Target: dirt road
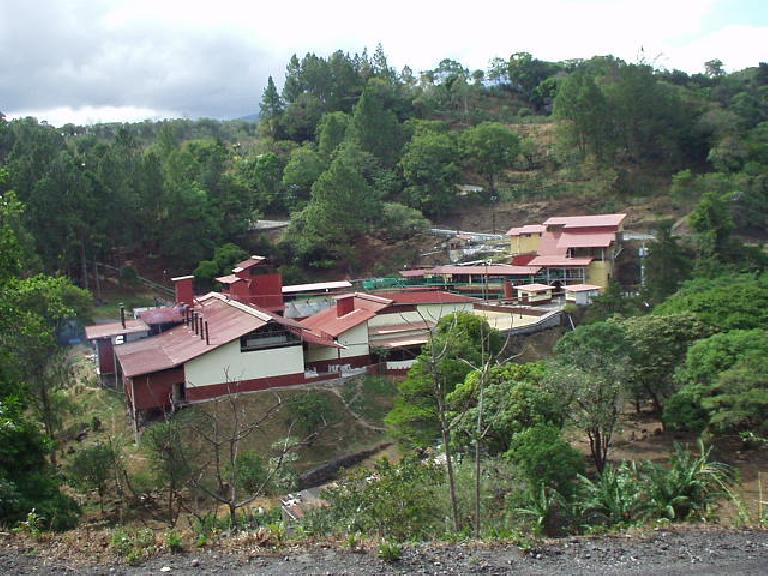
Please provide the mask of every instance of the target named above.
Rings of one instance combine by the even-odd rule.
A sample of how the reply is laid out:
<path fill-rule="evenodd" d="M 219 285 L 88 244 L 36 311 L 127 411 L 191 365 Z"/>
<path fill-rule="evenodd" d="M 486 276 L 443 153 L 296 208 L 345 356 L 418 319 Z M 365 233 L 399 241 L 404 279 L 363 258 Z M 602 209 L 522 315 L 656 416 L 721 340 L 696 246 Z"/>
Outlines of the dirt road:
<path fill-rule="evenodd" d="M 440 545 L 430 544 L 405 546 L 401 560 L 388 564 L 376 558 L 375 551 L 355 553 L 324 548 L 293 548 L 280 551 L 252 551 L 241 554 L 224 554 L 213 551 L 199 551 L 158 557 L 141 566 L 131 567 L 120 564 L 89 566 L 66 561 L 47 559 L 44 549 L 22 550 L 9 540 L 0 552 L 0 568 L 3 574 L 83 574 L 88 575 L 203 574 L 354 575 L 403 574 L 579 574 L 720 575 L 725 574 L 768 575 L 768 532 L 753 530 L 736 531 L 688 529 L 659 531 L 640 537 L 570 538 L 546 542 L 529 554 L 523 554 L 517 547 L 506 545 L 481 545 L 466 543 Z"/>

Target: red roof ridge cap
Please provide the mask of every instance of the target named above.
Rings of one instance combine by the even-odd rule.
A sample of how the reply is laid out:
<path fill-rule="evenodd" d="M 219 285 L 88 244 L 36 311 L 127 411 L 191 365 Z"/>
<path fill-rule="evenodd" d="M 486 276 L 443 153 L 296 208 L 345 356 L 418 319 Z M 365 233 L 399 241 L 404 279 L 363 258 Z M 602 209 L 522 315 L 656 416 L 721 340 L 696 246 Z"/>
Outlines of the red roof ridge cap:
<path fill-rule="evenodd" d="M 215 292 L 211 292 L 202 297 L 207 299 L 215 299 L 224 303 L 236 309 L 251 315 L 261 320 L 267 322 L 275 319 L 270 315 L 254 307 L 229 298 L 221 293 Z"/>
<path fill-rule="evenodd" d="M 374 302 L 385 304 L 389 304 L 393 302 L 393 300 L 382 297 L 369 294 L 361 292 L 355 292 L 354 296 L 362 299 Z"/>

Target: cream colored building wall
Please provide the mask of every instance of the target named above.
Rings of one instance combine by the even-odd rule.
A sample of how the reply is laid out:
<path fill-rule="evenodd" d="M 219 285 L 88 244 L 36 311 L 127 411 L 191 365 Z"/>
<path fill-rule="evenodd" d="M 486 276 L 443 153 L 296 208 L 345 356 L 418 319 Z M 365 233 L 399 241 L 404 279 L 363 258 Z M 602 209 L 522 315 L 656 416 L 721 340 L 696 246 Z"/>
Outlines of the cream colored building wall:
<path fill-rule="evenodd" d="M 325 347 L 312 346 L 308 349 L 307 362 L 312 362 L 341 359 L 348 357 L 360 356 L 369 354 L 368 337 L 368 324 L 365 322 L 341 334 L 338 339 L 338 343 L 348 347 L 345 349 L 340 349 Z"/>
<path fill-rule="evenodd" d="M 187 386 L 192 387 L 211 385 L 242 380 L 250 380 L 290 374 L 304 373 L 302 345 L 245 352 L 240 351 L 240 340 L 238 339 L 230 343 L 213 350 L 186 363 L 184 368 Z"/>
<path fill-rule="evenodd" d="M 522 298 L 523 294 L 527 294 L 529 302 L 536 302 L 547 301 L 552 298 L 552 291 L 548 290 L 544 292 L 526 292 L 522 290 L 518 290 L 518 297 Z"/>
<path fill-rule="evenodd" d="M 592 261 L 587 269 L 586 283 L 593 284 L 600 286 L 604 289 L 608 288 L 609 278 L 613 276 L 613 263 L 610 261 Z"/>
<path fill-rule="evenodd" d="M 385 326 L 409 323 L 414 323 L 426 320 L 437 323 L 442 317 L 460 311 L 472 312 L 474 305 L 470 302 L 468 303 L 421 304 L 417 306 L 417 311 L 388 314 L 379 314 L 369 320 L 369 325 L 373 327 L 380 326 Z"/>

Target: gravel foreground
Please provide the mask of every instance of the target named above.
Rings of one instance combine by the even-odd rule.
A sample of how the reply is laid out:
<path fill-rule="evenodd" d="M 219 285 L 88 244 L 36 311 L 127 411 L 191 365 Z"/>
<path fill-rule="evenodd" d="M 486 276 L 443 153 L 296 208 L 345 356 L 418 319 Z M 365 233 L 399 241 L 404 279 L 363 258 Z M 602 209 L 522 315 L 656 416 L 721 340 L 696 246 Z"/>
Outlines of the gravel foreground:
<path fill-rule="evenodd" d="M 428 544 L 404 546 L 400 561 L 388 564 L 376 558 L 375 551 L 360 553 L 324 548 L 290 548 L 279 552 L 265 551 L 241 555 L 211 551 L 197 551 L 172 555 L 165 554 L 136 567 L 119 564 L 87 565 L 88 558 L 78 559 L 83 565 L 75 565 L 60 558 L 47 558 L 43 549 L 33 551 L 16 542 L 7 541 L 0 552 L 0 569 L 3 575 L 18 574 L 141 575 L 145 574 L 322 575 L 441 574 L 587 574 L 716 575 L 727 574 L 768 575 L 768 530 L 725 531 L 721 530 L 665 530 L 643 536 L 585 537 L 547 541 L 527 555 L 513 545 L 464 543 L 440 545 Z"/>

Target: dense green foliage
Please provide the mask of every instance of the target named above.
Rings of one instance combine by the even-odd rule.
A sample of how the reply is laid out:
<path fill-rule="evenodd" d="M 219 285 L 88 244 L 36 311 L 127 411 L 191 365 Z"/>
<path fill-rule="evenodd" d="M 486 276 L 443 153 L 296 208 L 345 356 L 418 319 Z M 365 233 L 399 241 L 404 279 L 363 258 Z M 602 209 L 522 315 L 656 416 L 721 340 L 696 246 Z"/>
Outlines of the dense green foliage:
<path fill-rule="evenodd" d="M 70 527 L 76 522 L 79 511 L 77 504 L 58 490 L 61 480 L 48 458 L 55 462 L 55 435 L 58 419 L 53 407 L 57 391 L 71 383 L 71 373 L 60 369 L 63 355 L 58 339 L 59 331 L 65 322 L 78 316 L 87 317 L 91 299 L 87 293 L 75 287 L 65 278 L 40 275 L 35 268 L 37 261 L 30 250 L 22 220 L 23 207 L 12 191 L 0 194 L 0 329 L 0 430 L 3 452 L 0 458 L 0 520 L 17 522 L 35 507 L 41 525 L 59 529 Z M 6 174 L 0 169 L 0 184 L 4 183 Z"/>
<path fill-rule="evenodd" d="M 331 504 L 330 512 L 333 526 L 346 526 L 350 533 L 361 532 L 401 540 L 419 538 L 434 534 L 436 526 L 442 523 L 435 493 L 443 473 L 434 465 L 424 465 L 414 460 L 407 459 L 395 465 L 383 458 L 375 464 L 372 470 L 360 468 L 349 474 L 336 486 L 325 491 L 324 496 Z"/>
<path fill-rule="evenodd" d="M 722 330 L 747 329 L 768 326 L 768 273 L 757 274 L 726 274 L 713 278 L 697 278 L 686 283 L 677 293 L 655 308 L 654 313 L 662 315 L 681 313 L 691 313 L 708 325 Z"/>
<path fill-rule="evenodd" d="M 619 324 L 612 322 L 599 322 L 579 327 L 565 336 L 555 346 L 555 355 L 548 372 L 547 384 L 553 395 L 566 406 L 570 421 L 588 436 L 591 456 L 598 472 L 604 468 L 611 442 L 626 395 L 626 383 L 629 373 L 629 344 L 625 331 Z"/>
<path fill-rule="evenodd" d="M 711 333 L 711 329 L 692 314 L 671 314 L 665 315 L 656 314 L 632 317 L 622 320 L 620 324 L 626 332 L 627 341 L 631 342 L 630 356 L 631 360 L 627 384 L 636 399 L 651 399 L 657 412 L 661 412 L 664 402 L 676 389 L 673 377 L 676 368 L 684 361 L 689 345 Z"/>
<path fill-rule="evenodd" d="M 710 426 L 721 432 L 754 431 L 764 433 L 766 428 L 763 416 L 768 400 L 768 364 L 765 360 L 768 355 L 768 333 L 760 329 L 747 330 L 733 330 L 717 334 L 697 342 L 688 349 L 685 364 L 678 369 L 675 376 L 681 388 L 671 400 L 665 411 L 665 419 L 672 427 L 700 431 Z"/>
<path fill-rule="evenodd" d="M 424 347 L 405 379 L 398 386 L 398 395 L 393 410 L 385 417 L 392 436 L 402 444 L 412 446 L 429 446 L 439 437 L 439 410 L 447 395 L 463 382 L 473 368 L 481 365 L 485 358 L 498 352 L 502 343 L 500 335 L 489 327 L 486 318 L 469 313 L 459 313 L 441 318 L 430 341 Z"/>
<path fill-rule="evenodd" d="M 516 435 L 506 456 L 516 463 L 527 480 L 534 493 L 542 486 L 553 489 L 563 496 L 571 496 L 578 474 L 583 474 L 584 468 L 584 457 L 564 439 L 559 428 L 547 425 L 535 425 Z"/>
<path fill-rule="evenodd" d="M 530 363 L 522 364 L 508 363 L 492 367 L 487 374 L 483 392 L 484 432 L 482 442 L 490 455 L 497 455 L 508 450 L 515 434 L 537 425 L 547 425 L 562 426 L 565 420 L 565 408 L 551 392 L 542 386 L 546 369 L 542 363 Z M 453 414 L 453 439 L 461 446 L 469 445 L 470 441 L 475 435 L 475 428 L 479 409 L 478 405 L 479 381 L 482 376 L 481 371 L 475 370 L 468 374 L 463 382 L 446 397 Z"/>

